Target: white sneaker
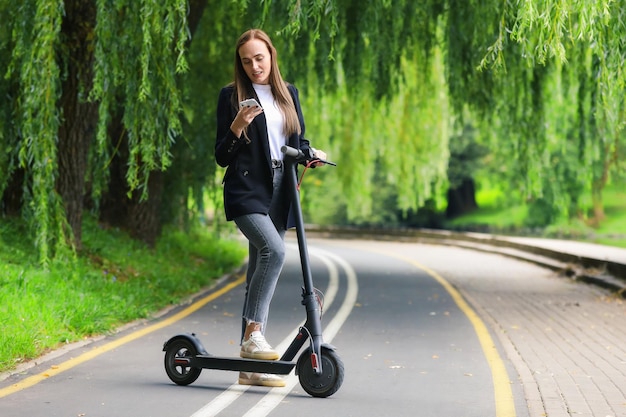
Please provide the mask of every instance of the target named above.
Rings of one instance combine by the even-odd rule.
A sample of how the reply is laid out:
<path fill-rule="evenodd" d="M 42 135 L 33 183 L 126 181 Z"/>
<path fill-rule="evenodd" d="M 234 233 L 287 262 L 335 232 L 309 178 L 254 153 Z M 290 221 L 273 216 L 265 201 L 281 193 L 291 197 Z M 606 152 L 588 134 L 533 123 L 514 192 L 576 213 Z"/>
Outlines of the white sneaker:
<path fill-rule="evenodd" d="M 250 334 L 249 338 L 242 343 L 240 355 L 243 358 L 265 360 L 277 360 L 280 356 L 269 344 L 265 339 L 264 335 L 259 331 L 255 331 Z"/>
<path fill-rule="evenodd" d="M 242 385 L 251 385 L 271 387 L 283 387 L 287 384 L 284 379 L 276 375 L 272 374 L 264 374 L 256 373 L 240 372 L 239 377 L 238 383 Z"/>

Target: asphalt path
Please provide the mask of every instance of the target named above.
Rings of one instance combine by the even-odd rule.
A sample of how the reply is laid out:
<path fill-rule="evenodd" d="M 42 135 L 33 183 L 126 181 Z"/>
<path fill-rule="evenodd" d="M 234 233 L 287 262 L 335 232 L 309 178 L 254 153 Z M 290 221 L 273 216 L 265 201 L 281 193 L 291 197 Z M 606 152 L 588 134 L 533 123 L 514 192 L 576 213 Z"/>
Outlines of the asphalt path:
<path fill-rule="evenodd" d="M 64 352 L 51 359 L 0 382 L 0 417 L 74 416 L 132 417 L 285 416 L 385 416 L 526 417 L 534 414 L 515 359 L 495 334 L 491 323 L 489 289 L 502 285 L 502 274 L 529 277 L 525 282 L 538 288 L 560 286 L 564 281 L 537 267 L 498 255 L 480 254 L 469 250 L 410 243 L 370 242 L 309 239 L 313 273 L 317 287 L 325 293 L 323 325 L 325 340 L 335 346 L 345 366 L 345 380 L 338 392 L 326 399 L 312 398 L 301 388 L 294 374 L 287 376 L 287 387 L 274 389 L 236 385 L 236 372 L 204 370 L 196 382 L 188 386 L 178 386 L 170 382 L 164 371 L 162 346 L 173 334 L 195 332 L 209 353 L 220 356 L 238 355 L 243 291 L 242 277 L 231 277 L 192 301 L 150 321 L 143 322 L 90 344 Z M 290 240 L 287 261 L 272 305 L 266 337 L 278 349 L 284 348 L 304 318 L 304 309 L 300 303 L 301 273 L 296 245 Z"/>

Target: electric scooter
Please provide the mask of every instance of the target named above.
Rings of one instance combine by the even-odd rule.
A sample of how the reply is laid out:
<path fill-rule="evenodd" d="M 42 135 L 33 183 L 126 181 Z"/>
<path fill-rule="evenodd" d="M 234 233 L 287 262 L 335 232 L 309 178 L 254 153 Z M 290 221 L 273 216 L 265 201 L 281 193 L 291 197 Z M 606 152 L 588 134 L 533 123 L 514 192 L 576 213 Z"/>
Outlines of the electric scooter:
<path fill-rule="evenodd" d="M 288 375 L 295 366 L 301 387 L 312 397 L 328 397 L 338 391 L 344 379 L 344 365 L 333 346 L 323 342 L 321 319 L 322 301 L 318 290 L 314 288 L 309 260 L 298 186 L 296 166 L 307 159 L 300 150 L 284 145 L 281 150 L 284 154 L 285 172 L 290 190 L 303 278 L 302 302 L 306 310 L 306 321 L 280 359 L 275 361 L 228 357 L 219 357 L 209 354 L 194 333 L 179 334 L 169 339 L 162 348 L 165 353 L 164 363 L 166 372 L 171 381 L 179 385 L 188 385 L 196 381 L 203 369 L 226 370 Z M 299 356 L 297 362 L 293 361 L 308 339 L 309 345 Z M 335 166 L 332 162 L 316 159 L 315 161 Z"/>

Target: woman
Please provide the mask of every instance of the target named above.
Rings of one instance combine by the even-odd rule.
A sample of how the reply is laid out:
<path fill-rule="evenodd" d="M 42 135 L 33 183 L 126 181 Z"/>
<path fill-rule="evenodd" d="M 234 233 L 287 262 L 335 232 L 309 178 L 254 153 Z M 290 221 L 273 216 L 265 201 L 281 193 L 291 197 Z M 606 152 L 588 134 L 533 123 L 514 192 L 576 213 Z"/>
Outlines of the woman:
<path fill-rule="evenodd" d="M 304 122 L 299 101 L 297 89 L 282 79 L 277 63 L 277 53 L 268 35 L 259 29 L 252 29 L 243 33 L 236 44 L 234 82 L 222 89 L 219 96 L 217 115 L 216 162 L 227 169 L 224 178 L 224 206 L 227 220 L 233 220 L 249 242 L 249 259 L 242 325 L 241 357 L 276 361 L 280 356 L 265 339 L 264 334 L 270 304 L 285 257 L 284 239 L 290 205 L 287 191 L 283 186 L 283 156 L 280 146 L 287 145 L 301 150 L 312 159 L 316 157 L 325 160 L 325 154 L 310 147 L 308 140 L 304 139 Z M 284 386 L 284 380 L 276 375 L 240 372 L 239 384 L 270 386 Z M 254 97 L 261 106 L 240 107 L 239 103 Z"/>

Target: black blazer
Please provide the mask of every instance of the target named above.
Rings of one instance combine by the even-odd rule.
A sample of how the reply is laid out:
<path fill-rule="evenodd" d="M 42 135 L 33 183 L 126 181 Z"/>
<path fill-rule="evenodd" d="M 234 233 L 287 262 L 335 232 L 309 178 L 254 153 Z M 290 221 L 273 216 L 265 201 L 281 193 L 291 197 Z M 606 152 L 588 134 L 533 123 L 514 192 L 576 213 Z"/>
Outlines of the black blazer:
<path fill-rule="evenodd" d="M 248 127 L 247 133 L 251 143 L 246 143 L 245 137 L 237 138 L 231 130 L 230 126 L 238 111 L 238 105 L 234 96 L 234 87 L 228 86 L 222 89 L 219 96 L 217 111 L 217 130 L 215 150 L 216 162 L 223 167 L 227 167 L 223 182 L 224 186 L 224 205 L 227 221 L 242 215 L 256 213 L 268 214 L 273 192 L 272 170 L 266 120 L 264 112 L 258 115 Z M 301 134 L 292 134 L 288 139 L 288 145 L 303 151 L 308 156 L 310 149 L 309 141 L 304 138 L 305 127 L 299 100 L 298 90 L 293 85 L 287 85 L 295 105 L 301 128 Z M 285 210 L 289 210 L 289 202 L 286 198 L 285 205 Z"/>

